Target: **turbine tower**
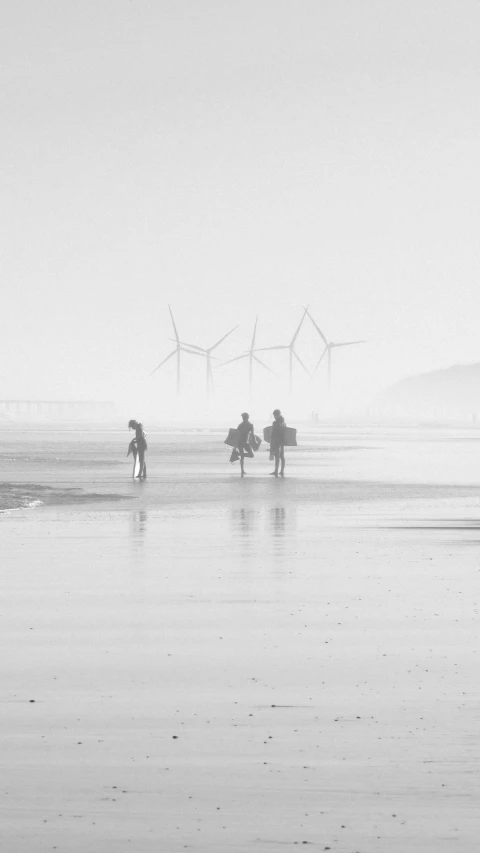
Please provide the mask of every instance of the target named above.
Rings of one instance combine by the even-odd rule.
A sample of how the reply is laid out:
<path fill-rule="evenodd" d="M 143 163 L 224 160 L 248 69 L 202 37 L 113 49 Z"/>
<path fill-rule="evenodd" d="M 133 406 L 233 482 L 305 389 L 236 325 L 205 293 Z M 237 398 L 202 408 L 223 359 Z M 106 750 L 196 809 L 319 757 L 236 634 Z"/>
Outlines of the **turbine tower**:
<path fill-rule="evenodd" d="M 180 342 L 178 344 L 181 350 L 189 353 L 193 355 L 197 355 L 206 359 L 206 392 L 208 396 L 213 385 L 213 376 L 211 364 L 212 358 L 216 358 L 211 353 L 239 326 L 236 326 L 210 347 L 206 348 L 200 347 L 196 345 Z"/>
<path fill-rule="evenodd" d="M 289 344 L 261 348 L 255 351 L 289 350 L 289 390 L 292 394 L 293 384 L 293 359 L 295 358 L 307 374 L 308 371 L 295 350 L 295 344 L 306 315 L 308 311 L 308 307 L 306 307 L 299 324 Z"/>
<path fill-rule="evenodd" d="M 363 340 L 339 342 L 328 341 L 326 337 L 311 315 L 307 307 L 306 311 L 311 321 L 321 338 L 325 346 L 325 348 L 322 353 L 312 374 L 312 379 L 326 355 L 327 355 L 328 389 L 330 393 L 331 387 L 332 363 L 332 351 L 337 348 L 367 343 Z"/>
<path fill-rule="evenodd" d="M 181 385 L 180 366 L 180 352 L 184 349 L 181 344 L 171 308 L 169 304 L 169 310 L 174 331 L 176 347 L 149 375 L 149 378 L 161 367 L 174 356 L 177 355 L 177 394 L 179 394 Z"/>
<path fill-rule="evenodd" d="M 273 374 L 273 371 L 262 361 L 255 355 L 255 350 L 256 334 L 258 319 L 258 314 L 255 321 L 251 344 L 249 350 L 242 354 L 227 361 L 218 366 L 222 367 L 233 362 L 249 358 L 249 394 L 251 395 L 252 391 L 253 375 L 253 363 L 254 361 Z"/>

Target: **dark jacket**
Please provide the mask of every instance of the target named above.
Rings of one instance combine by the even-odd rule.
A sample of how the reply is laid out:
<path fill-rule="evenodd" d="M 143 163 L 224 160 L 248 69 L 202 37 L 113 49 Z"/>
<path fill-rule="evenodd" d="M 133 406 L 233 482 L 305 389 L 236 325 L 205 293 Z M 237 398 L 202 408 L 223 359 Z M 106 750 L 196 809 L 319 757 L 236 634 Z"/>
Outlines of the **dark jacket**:
<path fill-rule="evenodd" d="M 270 447 L 274 450 L 280 447 L 284 446 L 285 440 L 285 428 L 286 424 L 284 418 L 282 417 L 272 423 L 272 431 Z"/>
<path fill-rule="evenodd" d="M 248 442 L 249 433 L 253 433 L 254 428 L 252 424 L 248 421 L 242 421 L 237 428 L 239 435 L 238 444 L 239 448 L 244 447 Z"/>
<path fill-rule="evenodd" d="M 145 433 L 141 425 L 137 425 L 135 432 L 136 432 L 136 437 L 137 449 L 140 451 L 147 451 L 147 442 L 146 438 Z"/>

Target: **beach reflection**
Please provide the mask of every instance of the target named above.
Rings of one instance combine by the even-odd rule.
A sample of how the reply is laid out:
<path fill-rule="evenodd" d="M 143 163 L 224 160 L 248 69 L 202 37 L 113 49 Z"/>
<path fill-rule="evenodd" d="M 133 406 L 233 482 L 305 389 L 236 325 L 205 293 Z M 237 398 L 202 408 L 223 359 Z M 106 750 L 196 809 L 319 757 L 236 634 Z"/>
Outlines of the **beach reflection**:
<path fill-rule="evenodd" d="M 286 520 L 286 512 L 285 507 L 272 507 L 270 510 L 270 524 L 272 531 L 272 535 L 275 537 L 280 537 L 285 534 Z"/>
<path fill-rule="evenodd" d="M 290 503 L 287 507 L 283 506 L 275 506 L 269 508 L 269 517 L 268 517 L 270 536 L 270 549 L 274 559 L 274 574 L 279 577 L 283 576 L 285 570 L 291 559 L 297 531 L 296 510 Z"/>
<path fill-rule="evenodd" d="M 254 531 L 258 513 L 255 509 L 241 507 L 243 508 L 236 509 L 238 508 L 232 509 L 231 516 L 232 527 L 239 536 L 245 539 L 251 538 Z"/>
<path fill-rule="evenodd" d="M 148 514 L 144 509 L 132 512 L 130 519 L 130 532 L 129 536 L 130 554 L 129 564 L 130 572 L 130 579 L 132 586 L 132 594 L 143 593 L 145 582 L 145 566 L 148 552 L 144 548 L 147 525 L 147 520 Z"/>
<path fill-rule="evenodd" d="M 279 505 L 281 506 L 262 506 L 255 508 L 249 507 L 233 508 L 230 513 L 231 532 L 234 539 L 242 543 L 242 548 L 250 553 L 254 551 L 260 552 L 266 548 L 278 555 L 283 551 L 290 547 L 291 539 L 296 533 L 296 515 L 295 508 L 291 506 Z"/>
<path fill-rule="evenodd" d="M 132 517 L 132 535 L 135 540 L 143 544 L 146 531 L 147 523 L 147 512 L 144 510 L 133 512 Z"/>

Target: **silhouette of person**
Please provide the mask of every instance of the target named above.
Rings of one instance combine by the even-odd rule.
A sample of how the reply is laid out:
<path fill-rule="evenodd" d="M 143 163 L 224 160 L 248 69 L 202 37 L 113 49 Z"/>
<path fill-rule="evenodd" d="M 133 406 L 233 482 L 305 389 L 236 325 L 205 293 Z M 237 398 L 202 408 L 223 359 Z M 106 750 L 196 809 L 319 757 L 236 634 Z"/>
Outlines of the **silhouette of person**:
<path fill-rule="evenodd" d="M 238 444 L 238 450 L 240 458 L 241 476 L 243 476 L 245 472 L 244 467 L 244 460 L 245 456 L 253 458 L 254 454 L 251 446 L 249 442 L 250 436 L 254 437 L 254 427 L 250 422 L 248 413 L 244 412 L 241 416 L 243 421 L 237 427 L 239 435 Z"/>
<path fill-rule="evenodd" d="M 127 458 L 131 453 L 133 456 L 133 466 L 132 477 L 135 477 L 135 472 L 138 453 L 137 448 L 136 438 L 134 438 L 130 441 L 128 449 Z"/>
<path fill-rule="evenodd" d="M 284 477 L 285 461 L 284 449 L 285 443 L 285 431 L 286 423 L 279 409 L 273 410 L 274 420 L 272 426 L 272 432 L 270 446 L 270 454 L 275 459 L 275 470 L 269 473 L 278 478 L 280 466 L 280 476 Z"/>
<path fill-rule="evenodd" d="M 128 422 L 128 429 L 135 429 L 135 441 L 139 459 L 139 472 L 136 477 L 138 479 L 146 478 L 147 475 L 145 459 L 145 453 L 148 448 L 146 437 L 142 424 L 133 419 Z"/>

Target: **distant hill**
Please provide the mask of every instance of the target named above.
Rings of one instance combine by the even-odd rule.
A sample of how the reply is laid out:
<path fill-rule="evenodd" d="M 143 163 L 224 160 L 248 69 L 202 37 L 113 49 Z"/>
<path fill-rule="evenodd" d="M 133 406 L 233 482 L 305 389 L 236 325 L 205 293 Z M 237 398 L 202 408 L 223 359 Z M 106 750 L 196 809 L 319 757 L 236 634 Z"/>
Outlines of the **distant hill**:
<path fill-rule="evenodd" d="M 373 414 L 397 417 L 424 417 L 471 418 L 475 415 L 480 416 L 480 363 L 466 365 L 458 365 L 448 368 L 406 378 L 389 387 L 375 397 L 368 410 Z"/>

